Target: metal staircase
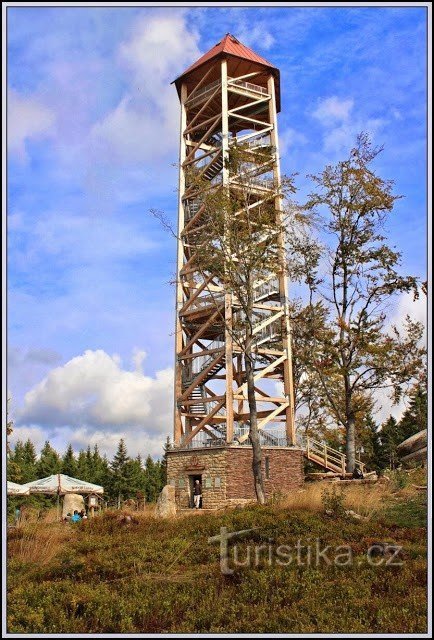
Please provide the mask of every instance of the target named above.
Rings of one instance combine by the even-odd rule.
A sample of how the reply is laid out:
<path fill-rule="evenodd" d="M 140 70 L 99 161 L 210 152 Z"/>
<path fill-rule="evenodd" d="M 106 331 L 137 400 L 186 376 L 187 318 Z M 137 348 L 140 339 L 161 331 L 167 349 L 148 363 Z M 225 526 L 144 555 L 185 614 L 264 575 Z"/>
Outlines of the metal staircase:
<path fill-rule="evenodd" d="M 209 163 L 209 166 L 204 173 L 203 177 L 210 181 L 217 175 L 218 175 L 223 167 L 224 162 L 223 159 L 223 155 L 220 153 L 216 160 Z"/>
<path fill-rule="evenodd" d="M 193 383 L 195 378 L 199 377 L 207 368 L 208 370 L 206 376 L 200 381 L 200 385 L 206 384 L 206 382 L 225 366 L 224 346 L 220 340 L 216 340 L 208 346 L 207 350 L 217 349 L 219 346 L 220 349 L 211 354 L 203 356 L 199 354 L 191 361 L 190 366 L 183 369 L 183 377 L 182 384 L 184 389 L 188 388 Z M 211 366 L 210 366 L 213 362 L 215 363 Z"/>

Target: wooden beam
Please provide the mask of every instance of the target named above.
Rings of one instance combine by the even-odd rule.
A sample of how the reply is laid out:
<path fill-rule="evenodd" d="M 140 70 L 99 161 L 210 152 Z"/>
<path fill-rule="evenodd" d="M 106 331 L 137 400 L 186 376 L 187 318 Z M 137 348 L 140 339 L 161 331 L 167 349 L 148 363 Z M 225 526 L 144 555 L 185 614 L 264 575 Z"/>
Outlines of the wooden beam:
<path fill-rule="evenodd" d="M 206 378 L 208 374 L 215 366 L 221 362 L 225 354 L 223 350 L 222 354 L 211 361 L 210 364 L 199 373 L 196 376 L 193 381 L 182 394 L 179 398 L 181 402 L 188 397 L 195 388 L 200 385 L 202 381 Z"/>
<path fill-rule="evenodd" d="M 193 295 L 188 298 L 182 307 L 178 312 L 180 315 L 184 313 L 189 307 L 197 298 L 200 294 L 207 286 L 208 282 L 210 282 L 212 278 L 212 276 L 208 276 L 203 282 Z"/>
<path fill-rule="evenodd" d="M 288 356 L 284 364 L 284 385 L 285 393 L 288 399 L 288 406 L 286 410 L 286 430 L 287 440 L 291 446 L 296 444 L 295 421 L 294 385 L 293 381 L 292 360 L 291 330 L 289 319 L 289 310 L 287 296 L 288 286 L 287 277 L 283 268 L 279 280 L 281 300 L 284 300 L 285 311 L 282 321 L 282 327 L 285 333 L 283 337 L 284 343 Z M 279 149 L 274 77 L 271 74 L 268 81 L 268 91 L 271 96 L 269 104 L 269 119 L 272 126 L 272 130 L 270 134 L 272 146 L 276 149 L 275 156 L 275 160 L 274 173 L 279 185 L 281 184 Z M 278 242 L 280 258 L 283 266 L 285 262 L 285 239 L 281 233 L 278 238 Z M 282 199 L 277 195 L 275 203 L 279 224 L 282 223 Z"/>
<path fill-rule="evenodd" d="M 218 316 L 220 312 L 218 309 L 199 330 L 178 355 L 182 358 L 189 350 L 194 344 L 199 337 L 201 337 L 206 330 Z"/>
<path fill-rule="evenodd" d="M 215 65 L 213 65 L 202 77 L 198 84 L 196 85 L 188 96 L 186 100 L 187 103 L 191 98 L 193 98 L 197 92 L 204 84 L 206 80 L 209 76 L 215 67 Z"/>
<path fill-rule="evenodd" d="M 203 426 L 207 424 L 208 419 L 213 417 L 224 405 L 225 401 L 220 401 L 214 408 L 203 420 L 201 420 L 199 424 L 193 428 L 191 432 L 185 437 L 182 443 L 182 447 L 183 446 L 187 445 L 197 433 L 201 430 Z"/>
<path fill-rule="evenodd" d="M 267 373 L 271 371 L 284 361 L 286 358 L 286 354 L 284 354 L 258 373 L 254 377 L 254 382 L 256 382 L 262 378 Z M 238 388 L 235 392 L 236 394 L 243 393 L 247 388 L 247 382 Z"/>
<path fill-rule="evenodd" d="M 273 411 L 274 412 L 269 413 L 258 425 L 258 430 L 264 429 L 262 428 L 275 417 L 277 417 L 288 405 L 288 403 L 284 403 Z M 248 437 L 247 433 L 239 438 L 238 439 L 240 443 L 245 441 Z"/>
<path fill-rule="evenodd" d="M 178 445 L 182 436 L 182 426 L 181 415 L 177 403 L 177 399 L 182 391 L 182 373 L 180 364 L 178 360 L 178 354 L 182 351 L 183 343 L 183 337 L 181 321 L 178 314 L 178 309 L 182 305 L 183 297 L 182 282 L 177 278 L 175 313 L 175 357 L 174 406 L 174 430 L 173 435 L 175 444 Z M 182 198 L 185 190 L 185 183 L 184 174 L 181 169 L 179 172 L 178 193 L 178 238 L 184 225 L 184 210 Z M 185 104 L 187 93 L 187 88 L 184 82 L 181 87 L 181 104 L 180 127 L 181 132 L 185 128 L 186 118 L 186 113 Z M 183 265 L 183 250 L 181 241 L 178 239 L 177 248 L 177 268 L 178 274 L 181 270 Z M 181 166 L 185 158 L 186 149 L 183 136 L 180 136 L 179 161 L 179 165 Z"/>

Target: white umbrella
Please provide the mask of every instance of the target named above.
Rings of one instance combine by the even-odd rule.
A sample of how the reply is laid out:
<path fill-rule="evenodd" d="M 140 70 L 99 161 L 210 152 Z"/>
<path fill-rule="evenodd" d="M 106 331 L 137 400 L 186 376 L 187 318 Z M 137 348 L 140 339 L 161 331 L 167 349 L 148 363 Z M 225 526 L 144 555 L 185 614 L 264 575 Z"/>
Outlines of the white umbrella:
<path fill-rule="evenodd" d="M 15 496 L 29 495 L 30 491 L 30 490 L 27 486 L 18 484 L 10 481 L 7 481 L 7 495 Z"/>
<path fill-rule="evenodd" d="M 59 496 L 67 493 L 86 494 L 94 493 L 95 494 L 101 494 L 105 491 L 102 486 L 67 476 L 63 474 L 55 474 L 48 477 L 30 482 L 26 483 L 25 487 L 28 487 L 31 494 L 44 494 L 57 495 L 57 507 L 59 518 L 60 504 Z"/>
<path fill-rule="evenodd" d="M 67 476 L 63 474 L 55 474 L 48 477 L 30 482 L 26 483 L 25 486 L 29 488 L 30 493 L 39 493 L 55 495 L 63 495 L 67 493 L 88 494 L 90 493 L 101 494 L 105 492 L 102 486 Z"/>

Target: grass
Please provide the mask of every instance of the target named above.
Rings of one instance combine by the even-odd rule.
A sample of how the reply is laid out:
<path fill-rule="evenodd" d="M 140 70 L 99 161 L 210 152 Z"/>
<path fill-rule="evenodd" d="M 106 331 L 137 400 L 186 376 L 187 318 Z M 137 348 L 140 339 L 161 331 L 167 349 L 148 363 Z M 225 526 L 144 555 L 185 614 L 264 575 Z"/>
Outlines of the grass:
<path fill-rule="evenodd" d="M 215 513 L 194 513 L 170 520 L 157 520 L 151 511 L 131 514 L 131 522 L 119 522 L 119 512 L 107 512 L 102 516 L 76 525 L 29 523 L 11 532 L 9 543 L 8 600 L 8 629 L 10 633 L 340 633 L 424 633 L 426 629 L 426 498 L 409 486 L 396 488 L 392 481 L 387 485 L 362 485 L 345 489 L 344 506 L 364 514 L 368 518 L 360 522 L 325 515 L 321 495 L 324 485 L 311 485 L 304 491 L 265 507 L 254 506 Z M 229 555 L 235 572 L 229 575 L 221 574 L 219 544 L 208 544 L 208 537 L 217 535 L 223 525 L 231 531 L 255 528 L 237 543 L 238 558 L 245 561 L 250 551 L 263 547 L 251 567 L 233 566 L 233 544 Z M 344 545 L 351 548 L 353 562 L 347 565 L 308 562 L 307 548 L 318 539 L 322 547 Z M 386 541 L 402 547 L 399 565 L 387 564 L 386 558 L 379 558 L 377 567 L 367 561 L 366 551 L 374 542 Z M 302 564 L 295 562 L 283 566 L 277 563 L 275 550 L 285 545 L 294 548 L 299 538 L 303 543 Z"/>

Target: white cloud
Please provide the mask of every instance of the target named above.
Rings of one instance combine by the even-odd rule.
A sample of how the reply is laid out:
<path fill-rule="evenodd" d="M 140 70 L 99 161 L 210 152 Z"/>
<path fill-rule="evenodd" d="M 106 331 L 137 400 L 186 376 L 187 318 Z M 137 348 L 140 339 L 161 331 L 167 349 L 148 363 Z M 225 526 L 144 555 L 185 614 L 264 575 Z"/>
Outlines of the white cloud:
<path fill-rule="evenodd" d="M 380 118 L 366 117 L 359 113 L 354 113 L 354 101 L 352 98 L 342 99 L 336 96 L 320 99 L 317 107 L 312 115 L 320 124 L 324 128 L 323 137 L 323 151 L 329 154 L 346 152 L 355 142 L 356 137 L 361 131 L 365 131 L 373 137 L 385 126 L 387 120 Z"/>
<path fill-rule="evenodd" d="M 177 145 L 179 120 L 179 105 L 174 87 L 170 83 L 200 55 L 197 45 L 199 37 L 198 33 L 188 29 L 184 12 L 176 10 L 169 15 L 158 13 L 150 17 L 142 18 L 137 22 L 129 39 L 120 45 L 118 56 L 118 64 L 124 71 L 130 83 L 128 89 L 116 107 L 100 121 L 95 124 L 91 133 L 92 146 L 96 148 L 98 155 L 105 150 L 115 160 L 122 163 L 133 163 L 157 158 L 175 150 Z"/>
<path fill-rule="evenodd" d="M 306 137 L 303 133 L 299 132 L 292 128 L 288 127 L 279 133 L 279 151 L 282 156 L 286 154 L 289 151 L 296 147 L 304 146 L 308 141 Z"/>
<path fill-rule="evenodd" d="M 425 327 L 425 332 L 424 339 L 426 340 L 427 305 L 427 298 L 421 291 L 418 299 L 414 300 L 412 293 L 403 293 L 398 298 L 393 311 L 390 315 L 390 326 L 394 325 L 401 330 L 404 328 L 404 322 L 407 315 L 414 321 L 421 322 Z"/>
<path fill-rule="evenodd" d="M 37 454 L 47 439 L 46 435 L 43 429 L 38 426 L 30 426 L 24 425 L 16 426 L 14 425 L 12 434 L 10 439 L 10 443 L 13 449 L 18 440 L 24 442 L 29 439 L 34 444 Z"/>
<path fill-rule="evenodd" d="M 27 160 L 26 146 L 26 142 L 31 139 L 36 139 L 49 135 L 51 131 L 55 120 L 53 112 L 36 99 L 31 97 L 24 97 L 12 89 L 9 89 L 8 94 L 7 129 L 8 143 L 8 150 L 19 158 L 23 162 Z"/>
<path fill-rule="evenodd" d="M 23 408 L 17 411 L 18 424 L 36 424 L 48 427 L 64 427 L 76 430 L 84 429 L 86 433 L 103 432 L 113 432 L 117 434 L 124 429 L 139 428 L 140 433 L 150 438 L 156 437 L 160 438 L 171 431 L 173 374 L 170 368 L 156 372 L 155 377 L 145 376 L 139 367 L 132 371 L 122 369 L 119 357 L 109 355 L 102 350 L 87 350 L 83 355 L 75 357 L 62 366 L 51 370 L 45 378 L 25 395 Z M 136 362 L 142 362 L 144 357 L 143 352 L 136 352 Z"/>
<path fill-rule="evenodd" d="M 243 24 L 234 34 L 242 43 L 252 48 L 256 46 L 266 50 L 270 49 L 275 42 L 275 39 L 265 24 L 258 24 L 252 25 L 250 21 L 249 25 Z"/>
<path fill-rule="evenodd" d="M 331 122 L 344 121 L 348 119 L 355 103 L 353 99 L 340 99 L 336 96 L 331 96 L 331 97 L 320 100 L 318 106 L 312 115 L 322 123 L 327 124 Z"/>

